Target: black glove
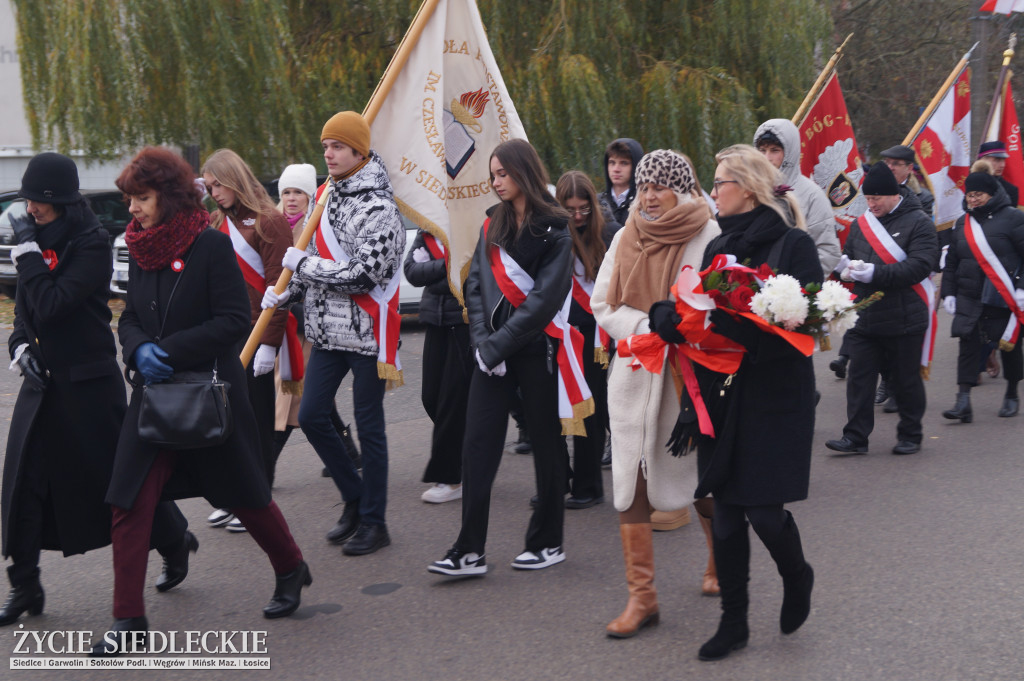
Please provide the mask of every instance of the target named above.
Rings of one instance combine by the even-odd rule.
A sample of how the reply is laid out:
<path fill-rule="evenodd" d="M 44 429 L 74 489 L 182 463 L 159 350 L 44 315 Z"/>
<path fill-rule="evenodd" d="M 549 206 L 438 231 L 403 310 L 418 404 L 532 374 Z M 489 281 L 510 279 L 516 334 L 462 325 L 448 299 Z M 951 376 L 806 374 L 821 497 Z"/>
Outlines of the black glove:
<path fill-rule="evenodd" d="M 33 218 L 27 214 L 21 215 L 11 216 L 10 221 L 15 237 L 16 243 L 21 244 L 37 240 L 37 231 L 36 224 Z"/>
<path fill-rule="evenodd" d="M 680 344 L 686 342 L 685 338 L 676 327 L 683 321 L 675 309 L 674 301 L 669 300 L 654 302 L 649 312 L 649 327 L 658 334 L 661 339 L 668 343 Z"/>
<path fill-rule="evenodd" d="M 740 317 L 732 315 L 722 309 L 715 309 L 710 312 L 710 320 L 714 332 L 738 343 L 749 349 L 753 349 L 757 344 L 761 333 L 755 324 Z"/>
<path fill-rule="evenodd" d="M 45 371 L 30 350 L 25 349 L 18 359 L 18 364 L 25 380 L 33 387 L 39 390 L 45 389 L 47 380 Z"/>

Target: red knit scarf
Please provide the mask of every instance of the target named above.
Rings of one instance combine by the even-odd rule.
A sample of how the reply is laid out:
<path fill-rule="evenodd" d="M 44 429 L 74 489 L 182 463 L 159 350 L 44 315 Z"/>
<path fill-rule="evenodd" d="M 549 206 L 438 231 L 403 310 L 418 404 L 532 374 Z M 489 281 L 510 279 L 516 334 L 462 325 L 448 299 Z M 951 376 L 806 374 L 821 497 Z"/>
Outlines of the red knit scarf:
<path fill-rule="evenodd" d="M 144 229 L 135 218 L 126 226 L 125 239 L 130 254 L 143 270 L 151 271 L 163 269 L 171 265 L 172 261 L 184 254 L 199 234 L 209 226 L 209 214 L 204 210 L 178 212 L 167 222 Z"/>

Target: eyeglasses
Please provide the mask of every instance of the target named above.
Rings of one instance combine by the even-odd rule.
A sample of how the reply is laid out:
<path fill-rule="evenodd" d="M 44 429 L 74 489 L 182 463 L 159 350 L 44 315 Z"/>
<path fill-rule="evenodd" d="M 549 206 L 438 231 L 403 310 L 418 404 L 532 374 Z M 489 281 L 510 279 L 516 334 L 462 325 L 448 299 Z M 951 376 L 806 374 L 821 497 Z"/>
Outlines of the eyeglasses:
<path fill-rule="evenodd" d="M 583 208 L 574 209 L 570 208 L 567 208 L 570 214 L 574 214 L 582 216 L 589 216 L 593 210 L 589 207 L 585 207 Z"/>
<path fill-rule="evenodd" d="M 729 183 L 738 183 L 738 181 L 732 180 L 713 180 L 713 186 L 715 190 L 719 189 L 721 185 Z"/>

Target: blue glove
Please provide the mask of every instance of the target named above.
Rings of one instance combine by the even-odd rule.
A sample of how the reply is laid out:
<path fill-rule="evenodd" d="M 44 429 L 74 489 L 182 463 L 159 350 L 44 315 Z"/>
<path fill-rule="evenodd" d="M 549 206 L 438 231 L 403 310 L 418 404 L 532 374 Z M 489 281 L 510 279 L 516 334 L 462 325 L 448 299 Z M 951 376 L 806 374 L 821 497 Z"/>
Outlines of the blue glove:
<path fill-rule="evenodd" d="M 147 384 L 160 382 L 172 376 L 174 372 L 172 367 L 160 360 L 168 358 L 168 353 L 153 342 L 147 342 L 139 346 L 136 350 L 133 357 L 135 365 Z"/>

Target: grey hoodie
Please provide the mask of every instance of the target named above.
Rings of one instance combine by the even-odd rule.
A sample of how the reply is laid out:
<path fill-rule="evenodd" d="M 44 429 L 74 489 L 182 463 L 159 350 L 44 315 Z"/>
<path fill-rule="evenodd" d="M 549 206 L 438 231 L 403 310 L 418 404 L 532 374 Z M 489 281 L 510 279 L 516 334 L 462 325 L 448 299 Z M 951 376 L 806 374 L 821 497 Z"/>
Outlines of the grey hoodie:
<path fill-rule="evenodd" d="M 763 123 L 757 130 L 754 136 L 754 144 L 767 133 L 774 135 L 782 144 L 784 151 L 784 159 L 780 169 L 784 182 L 792 187 L 805 219 L 807 231 L 816 244 L 819 260 L 826 279 L 830 274 L 841 256 L 836 224 L 831 204 L 823 190 L 809 178 L 803 176 L 800 171 L 800 146 L 799 131 L 789 119 L 772 119 Z"/>

